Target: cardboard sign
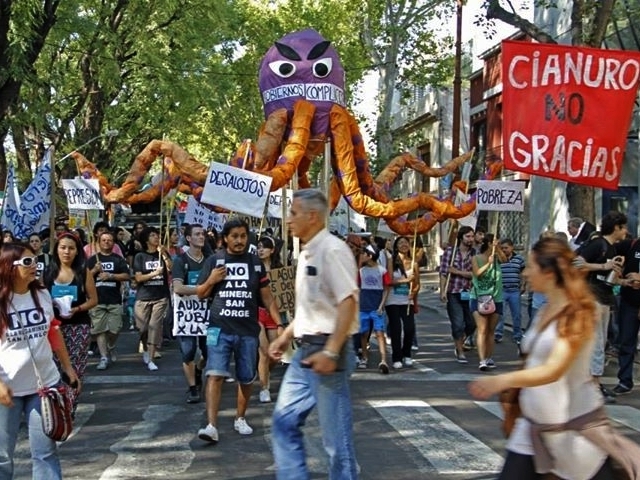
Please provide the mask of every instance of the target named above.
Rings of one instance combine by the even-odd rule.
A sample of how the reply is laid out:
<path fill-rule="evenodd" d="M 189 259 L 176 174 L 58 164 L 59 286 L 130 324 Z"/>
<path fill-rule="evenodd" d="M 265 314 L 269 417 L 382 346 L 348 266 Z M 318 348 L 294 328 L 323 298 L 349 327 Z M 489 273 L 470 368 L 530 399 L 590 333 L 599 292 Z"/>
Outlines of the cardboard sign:
<path fill-rule="evenodd" d="M 172 332 L 174 336 L 205 336 L 209 320 L 208 309 L 208 299 L 199 299 L 197 295 L 182 295 L 173 294 L 173 310 L 174 319 Z"/>
<path fill-rule="evenodd" d="M 502 41 L 503 112 L 503 146 L 505 167 L 509 169 L 607 189 L 617 189 L 640 73 L 640 53 L 636 52 L 526 42 Z"/>
<path fill-rule="evenodd" d="M 100 193 L 99 182 L 97 179 L 86 179 L 78 177 L 74 179 L 62 179 L 62 185 L 67 198 L 68 208 L 78 210 L 103 210 L 104 208 Z"/>
<path fill-rule="evenodd" d="M 477 183 L 476 200 L 477 204 L 477 210 L 504 211 L 524 211 L 525 186 L 525 182 L 521 181 L 493 181 L 479 180 Z"/>
<path fill-rule="evenodd" d="M 291 266 L 271 270 L 269 273 L 271 292 L 276 302 L 279 311 L 291 311 L 295 309 L 295 267 Z"/>
<path fill-rule="evenodd" d="M 233 212 L 237 212 L 261 218 L 269 195 L 272 178 L 263 175 L 212 161 L 201 198 L 201 202 L 225 208 Z"/>
<path fill-rule="evenodd" d="M 223 226 L 227 219 L 227 215 L 214 212 L 196 200 L 193 196 L 189 196 L 187 200 L 187 205 L 185 213 L 184 222 L 193 225 L 200 225 L 205 229 L 215 228 L 217 232 L 221 231 Z"/>

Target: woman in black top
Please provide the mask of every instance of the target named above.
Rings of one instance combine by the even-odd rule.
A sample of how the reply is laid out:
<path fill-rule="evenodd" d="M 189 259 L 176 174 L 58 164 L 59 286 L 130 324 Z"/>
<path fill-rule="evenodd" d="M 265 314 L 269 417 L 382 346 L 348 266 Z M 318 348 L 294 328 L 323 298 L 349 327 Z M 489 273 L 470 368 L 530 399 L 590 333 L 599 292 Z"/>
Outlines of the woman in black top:
<path fill-rule="evenodd" d="M 85 257 L 81 240 L 73 232 L 65 232 L 57 236 L 51 260 L 44 273 L 44 284 L 52 296 L 55 317 L 61 321 L 61 329 L 71 361 L 79 379 L 83 380 L 85 370 L 87 365 L 91 322 L 88 310 L 96 306 L 98 301 L 97 293 L 93 276 L 88 272 L 85 263 Z M 64 302 L 64 297 L 72 296 L 70 308 L 61 307 Z M 77 405 L 77 398 L 74 398 L 74 412 Z"/>

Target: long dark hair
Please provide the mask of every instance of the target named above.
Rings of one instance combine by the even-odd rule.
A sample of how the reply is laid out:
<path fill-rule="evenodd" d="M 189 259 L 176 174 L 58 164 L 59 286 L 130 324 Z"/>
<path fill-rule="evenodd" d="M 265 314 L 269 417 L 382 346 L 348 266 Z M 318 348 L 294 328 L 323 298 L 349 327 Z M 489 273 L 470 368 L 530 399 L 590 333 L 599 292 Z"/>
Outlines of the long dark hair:
<path fill-rule="evenodd" d="M 14 261 L 19 260 L 25 251 L 31 252 L 32 256 L 36 254 L 28 244 L 19 242 L 4 243 L 0 247 L 0 336 L 3 335 L 9 324 L 9 317 L 8 312 L 14 291 L 13 289 L 16 282 L 16 272 L 18 267 L 13 265 Z M 44 288 L 36 278 L 28 286 L 30 292 L 33 300 L 39 312 L 44 316 L 44 312 L 40 304 L 38 296 L 38 291 Z"/>
<path fill-rule="evenodd" d="M 59 257 L 58 248 L 59 244 L 62 239 L 71 239 L 75 244 L 77 251 L 77 255 L 73 260 L 71 265 L 76 283 L 80 290 L 84 288 L 86 276 L 86 258 L 82 243 L 78 236 L 71 232 L 63 232 L 57 236 L 50 262 L 43 275 L 43 282 L 47 289 L 51 289 L 60 272 L 61 262 Z"/>
<path fill-rule="evenodd" d="M 273 250 L 270 256 L 270 268 L 272 269 L 284 267 L 283 266 L 280 256 L 280 250 L 276 244 L 275 240 L 269 236 L 264 235 L 258 240 L 258 244 L 262 244 L 263 248 L 268 248 Z"/>
<path fill-rule="evenodd" d="M 395 240 L 393 244 L 392 255 L 392 260 L 393 270 L 399 270 L 403 276 L 407 276 L 402 259 L 400 257 L 400 253 L 398 249 L 398 245 L 399 241 L 403 239 L 409 242 L 409 250 L 407 254 L 408 258 L 411 259 L 411 243 L 408 237 L 404 236 L 398 236 Z"/>

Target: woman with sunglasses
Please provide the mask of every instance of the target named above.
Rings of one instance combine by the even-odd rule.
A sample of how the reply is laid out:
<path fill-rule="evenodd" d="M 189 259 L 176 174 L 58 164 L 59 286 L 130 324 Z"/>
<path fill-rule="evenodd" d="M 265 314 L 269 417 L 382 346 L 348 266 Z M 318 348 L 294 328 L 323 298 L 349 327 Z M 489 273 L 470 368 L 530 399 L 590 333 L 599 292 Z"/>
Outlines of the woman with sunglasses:
<path fill-rule="evenodd" d="M 64 232 L 57 237 L 51 261 L 44 273 L 44 284 L 54 300 L 54 312 L 56 317 L 61 323 L 61 328 L 66 346 L 70 356 L 72 364 L 79 378 L 83 379 L 87 363 L 90 340 L 90 333 L 91 321 L 88 310 L 96 306 L 98 301 L 94 278 L 90 271 L 86 268 L 85 256 L 82 243 L 76 235 L 70 232 Z M 64 307 L 64 296 L 71 299 L 70 309 Z M 74 396 L 74 413 L 77 406 L 77 396 Z"/>
<path fill-rule="evenodd" d="M 38 383 L 34 363 L 44 386 L 53 386 L 61 382 L 60 374 L 53 360 L 52 350 L 57 356 L 70 383 L 78 385 L 78 379 L 72 366 L 59 329 L 51 326 L 54 317 L 51 297 L 36 278 L 37 257 L 27 244 L 6 243 L 0 247 L 0 479 L 14 479 L 14 467 L 13 458 L 22 416 L 26 418 L 32 462 L 32 479 L 62 479 L 60 463 L 57 454 L 56 442 L 45 435 L 42 429 Z"/>

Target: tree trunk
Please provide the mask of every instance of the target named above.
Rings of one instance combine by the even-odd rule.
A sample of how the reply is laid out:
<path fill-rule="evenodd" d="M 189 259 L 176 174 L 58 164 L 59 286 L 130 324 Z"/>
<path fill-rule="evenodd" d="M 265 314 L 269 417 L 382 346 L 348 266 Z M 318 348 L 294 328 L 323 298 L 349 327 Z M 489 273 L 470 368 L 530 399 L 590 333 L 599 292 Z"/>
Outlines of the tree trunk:
<path fill-rule="evenodd" d="M 596 223 L 595 212 L 595 191 L 594 187 L 583 185 L 567 183 L 566 191 L 569 208 L 569 217 L 579 217 L 594 224 Z"/>

